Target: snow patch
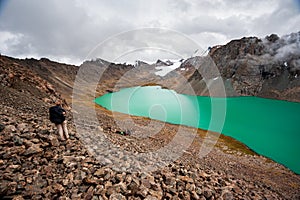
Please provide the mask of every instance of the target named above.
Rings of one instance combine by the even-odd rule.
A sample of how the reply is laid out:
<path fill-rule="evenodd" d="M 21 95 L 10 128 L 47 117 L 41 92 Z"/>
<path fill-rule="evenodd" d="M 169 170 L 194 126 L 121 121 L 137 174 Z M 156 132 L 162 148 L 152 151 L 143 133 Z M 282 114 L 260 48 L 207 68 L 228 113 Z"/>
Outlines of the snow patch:
<path fill-rule="evenodd" d="M 179 62 L 178 60 L 173 62 L 174 61 L 170 61 L 174 63 L 168 66 L 161 66 L 155 67 L 156 70 L 160 70 L 154 73 L 159 76 L 161 76 L 163 77 L 164 76 L 170 72 L 180 67 L 183 61 L 182 58 Z M 170 62 L 169 60 L 167 61 L 163 61 L 166 62 Z"/>

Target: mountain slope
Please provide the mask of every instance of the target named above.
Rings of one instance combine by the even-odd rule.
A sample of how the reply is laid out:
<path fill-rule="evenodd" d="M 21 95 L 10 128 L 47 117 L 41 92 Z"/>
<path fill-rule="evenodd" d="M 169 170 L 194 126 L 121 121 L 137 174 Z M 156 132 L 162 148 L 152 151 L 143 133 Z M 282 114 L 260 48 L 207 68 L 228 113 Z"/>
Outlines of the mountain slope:
<path fill-rule="evenodd" d="M 140 126 L 152 125 L 149 119 L 112 113 L 99 107 L 95 108 L 98 122 L 94 124 L 83 116 L 83 123 L 75 125 L 87 127 L 91 130 L 82 135 L 76 131 L 72 114 L 68 114 L 68 122 L 71 138 L 66 142 L 59 142 L 55 127 L 48 119 L 48 108 L 57 99 L 63 99 L 71 106 L 73 87 L 76 76 L 81 68 L 77 66 L 63 64 L 44 59 L 17 59 L 0 55 L 0 198 L 5 199 L 242 199 L 300 199 L 300 177 L 281 165 L 261 156 L 255 154 L 241 143 L 226 136 L 220 136 L 217 143 L 209 154 L 201 158 L 197 156 L 205 138 L 211 139 L 206 131 L 198 130 L 193 142 L 176 161 L 152 172 L 140 172 L 134 173 L 118 171 L 112 162 L 122 162 L 134 167 L 139 167 L 123 156 L 122 151 L 117 154 L 100 152 L 105 159 L 96 159 L 97 155 L 91 154 L 91 149 L 99 149 L 99 141 L 90 132 L 97 130 L 99 134 L 103 134 L 108 142 L 123 150 L 137 154 L 156 150 L 169 143 L 177 133 L 178 126 L 161 122 L 156 122 L 163 129 L 157 134 L 152 126 L 139 133 L 150 137 L 123 136 L 119 134 L 122 130 L 116 122 L 117 118 L 124 123 L 128 120 L 133 120 L 135 124 L 131 127 L 132 133 Z M 155 66 L 140 62 L 137 66 L 110 63 L 102 60 L 87 61 L 80 66 L 89 70 L 96 66 L 103 69 L 103 73 L 99 80 L 95 96 L 125 87 L 157 84 L 183 92 L 187 92 L 187 88 L 183 87 L 182 83 L 191 83 L 196 94 L 207 95 L 207 82 L 213 87 L 215 81 L 225 80 L 227 95 L 253 95 L 298 101 L 299 68 L 297 48 L 299 34 L 281 39 L 273 35 L 263 40 L 255 38 L 245 38 L 231 42 L 226 45 L 212 48 L 210 54 L 220 71 L 223 79 L 216 77 L 216 71 L 210 71 L 206 81 L 195 69 L 206 70 L 205 58 L 193 57 L 183 62 L 181 67 L 162 77 L 155 75 Z M 91 100 L 88 105 L 95 106 Z M 88 139 L 89 143 L 85 143 L 83 139 Z M 189 127 L 182 127 L 188 131 Z"/>
<path fill-rule="evenodd" d="M 224 83 L 226 90 L 227 96 L 238 96 L 243 95 L 255 96 L 300 102 L 300 32 L 287 35 L 280 38 L 276 35 L 270 35 L 263 39 L 259 39 L 254 37 L 243 38 L 239 40 L 234 40 L 225 45 L 213 47 L 210 51 L 209 55 L 217 66 Z M 197 85 L 202 78 L 198 71 L 195 71 L 193 75 L 189 77 L 189 81 L 195 89 L 197 94 L 201 93 L 202 88 L 197 87 Z M 195 57 L 188 60 L 188 63 L 199 61 L 204 58 Z M 195 68 L 202 67 L 196 65 Z M 209 95 L 207 92 L 205 95 Z"/>

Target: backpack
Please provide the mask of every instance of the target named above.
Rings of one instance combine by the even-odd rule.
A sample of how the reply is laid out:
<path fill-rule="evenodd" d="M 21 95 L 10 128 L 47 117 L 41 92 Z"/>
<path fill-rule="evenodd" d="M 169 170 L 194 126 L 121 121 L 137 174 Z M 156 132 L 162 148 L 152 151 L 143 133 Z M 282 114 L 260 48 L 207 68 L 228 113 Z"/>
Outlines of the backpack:
<path fill-rule="evenodd" d="M 65 117 L 63 113 L 64 111 L 65 113 L 65 110 L 59 106 L 54 106 L 49 108 L 49 116 L 50 114 L 49 118 L 51 122 L 56 124 L 60 124 L 65 121 Z"/>

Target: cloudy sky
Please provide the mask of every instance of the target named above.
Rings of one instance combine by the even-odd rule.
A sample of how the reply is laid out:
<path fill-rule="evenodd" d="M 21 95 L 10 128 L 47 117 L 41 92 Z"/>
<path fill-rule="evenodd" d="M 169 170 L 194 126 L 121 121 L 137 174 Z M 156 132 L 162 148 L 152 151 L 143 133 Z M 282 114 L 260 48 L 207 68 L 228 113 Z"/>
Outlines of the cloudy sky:
<path fill-rule="evenodd" d="M 28 57 L 40 58 L 45 57 L 62 62 L 80 64 L 83 60 L 98 57 L 112 61 L 133 61 L 138 59 L 153 61 L 159 58 L 178 58 L 191 56 L 198 48 L 198 55 L 210 46 L 225 44 L 231 40 L 247 36 L 255 36 L 262 37 L 275 33 L 281 36 L 293 32 L 300 31 L 300 0 L 242 0 L 238 1 L 228 0 L 153 0 L 149 1 L 141 0 L 50 0 L 43 1 L 38 0 L 0 0 L 0 54 L 23 58 Z"/>

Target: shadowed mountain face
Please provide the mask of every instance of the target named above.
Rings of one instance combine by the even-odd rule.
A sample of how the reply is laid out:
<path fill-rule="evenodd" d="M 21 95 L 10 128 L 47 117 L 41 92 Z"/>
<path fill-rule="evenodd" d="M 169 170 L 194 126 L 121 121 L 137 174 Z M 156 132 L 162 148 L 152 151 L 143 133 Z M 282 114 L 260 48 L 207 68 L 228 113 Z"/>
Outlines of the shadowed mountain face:
<path fill-rule="evenodd" d="M 209 54 L 218 68 L 223 79 L 226 90 L 228 96 L 242 95 L 256 96 L 293 101 L 300 101 L 300 81 L 299 77 L 300 73 L 300 32 L 281 37 L 280 39 L 277 35 L 268 36 L 262 40 L 255 37 L 243 38 L 239 40 L 234 40 L 223 46 L 218 46 L 211 49 Z M 197 81 L 202 78 L 199 73 L 195 72 L 190 78 L 190 82 L 197 87 Z M 198 60 L 202 58 L 190 58 Z M 195 91 L 199 92 L 198 87 Z"/>

